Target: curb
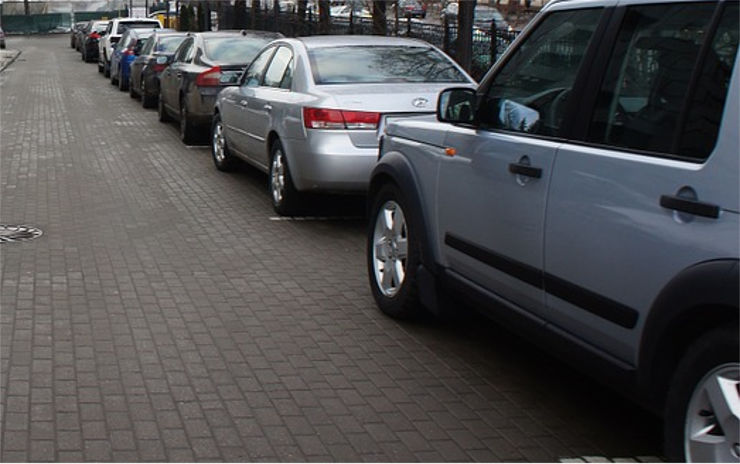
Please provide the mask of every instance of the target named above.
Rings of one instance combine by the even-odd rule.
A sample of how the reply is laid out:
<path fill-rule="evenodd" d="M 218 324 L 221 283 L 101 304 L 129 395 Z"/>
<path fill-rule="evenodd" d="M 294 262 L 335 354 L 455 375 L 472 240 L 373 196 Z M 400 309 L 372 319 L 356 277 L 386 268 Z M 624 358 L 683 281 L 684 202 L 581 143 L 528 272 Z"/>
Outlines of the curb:
<path fill-rule="evenodd" d="M 21 53 L 19 49 L 12 58 L 3 64 L 0 68 L 0 73 L 4 71 L 7 67 L 14 63 Z"/>

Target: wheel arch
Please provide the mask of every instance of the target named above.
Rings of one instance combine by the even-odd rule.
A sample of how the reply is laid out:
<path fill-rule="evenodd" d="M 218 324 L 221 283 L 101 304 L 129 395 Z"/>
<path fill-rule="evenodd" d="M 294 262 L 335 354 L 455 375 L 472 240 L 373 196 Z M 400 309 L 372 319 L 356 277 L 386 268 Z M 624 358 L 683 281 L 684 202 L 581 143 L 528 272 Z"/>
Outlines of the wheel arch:
<path fill-rule="evenodd" d="M 683 270 L 666 285 L 653 303 L 642 335 L 638 374 L 638 382 L 641 389 L 647 393 L 648 404 L 658 412 L 663 412 L 663 403 L 673 372 L 691 344 L 704 334 L 713 329 L 725 326 L 737 326 L 740 320 L 739 313 L 740 284 L 738 259 L 719 259 L 696 264 Z"/>

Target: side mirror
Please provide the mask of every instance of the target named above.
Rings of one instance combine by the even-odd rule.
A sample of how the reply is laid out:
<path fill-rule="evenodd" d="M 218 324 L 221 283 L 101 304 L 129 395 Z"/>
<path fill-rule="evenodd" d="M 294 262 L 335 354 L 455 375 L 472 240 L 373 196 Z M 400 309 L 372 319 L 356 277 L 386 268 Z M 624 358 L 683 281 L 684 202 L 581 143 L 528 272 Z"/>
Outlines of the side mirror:
<path fill-rule="evenodd" d="M 442 91 L 438 99 L 437 112 L 437 119 L 441 122 L 470 124 L 474 122 L 477 97 L 475 89 L 465 88 L 453 88 Z"/>

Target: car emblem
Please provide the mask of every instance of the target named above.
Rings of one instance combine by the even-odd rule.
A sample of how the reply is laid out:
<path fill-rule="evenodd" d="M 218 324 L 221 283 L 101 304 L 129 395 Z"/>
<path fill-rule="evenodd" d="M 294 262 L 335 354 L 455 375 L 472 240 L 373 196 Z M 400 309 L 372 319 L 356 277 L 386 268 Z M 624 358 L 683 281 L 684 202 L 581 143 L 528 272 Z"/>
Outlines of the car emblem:
<path fill-rule="evenodd" d="M 429 102 L 426 98 L 420 97 L 419 97 L 412 100 L 412 104 L 413 106 L 418 108 L 422 108 L 426 107 Z"/>

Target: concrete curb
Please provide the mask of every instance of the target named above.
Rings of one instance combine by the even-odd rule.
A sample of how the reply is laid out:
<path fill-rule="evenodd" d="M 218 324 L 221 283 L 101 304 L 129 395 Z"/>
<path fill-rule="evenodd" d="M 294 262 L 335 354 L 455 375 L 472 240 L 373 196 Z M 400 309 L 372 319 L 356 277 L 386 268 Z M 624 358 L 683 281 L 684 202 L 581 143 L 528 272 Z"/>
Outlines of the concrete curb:
<path fill-rule="evenodd" d="M 0 73 L 2 72 L 9 66 L 16 61 L 16 59 L 20 56 L 21 52 L 20 50 L 16 50 L 14 56 L 10 59 L 6 61 L 1 65 L 0 66 Z"/>

